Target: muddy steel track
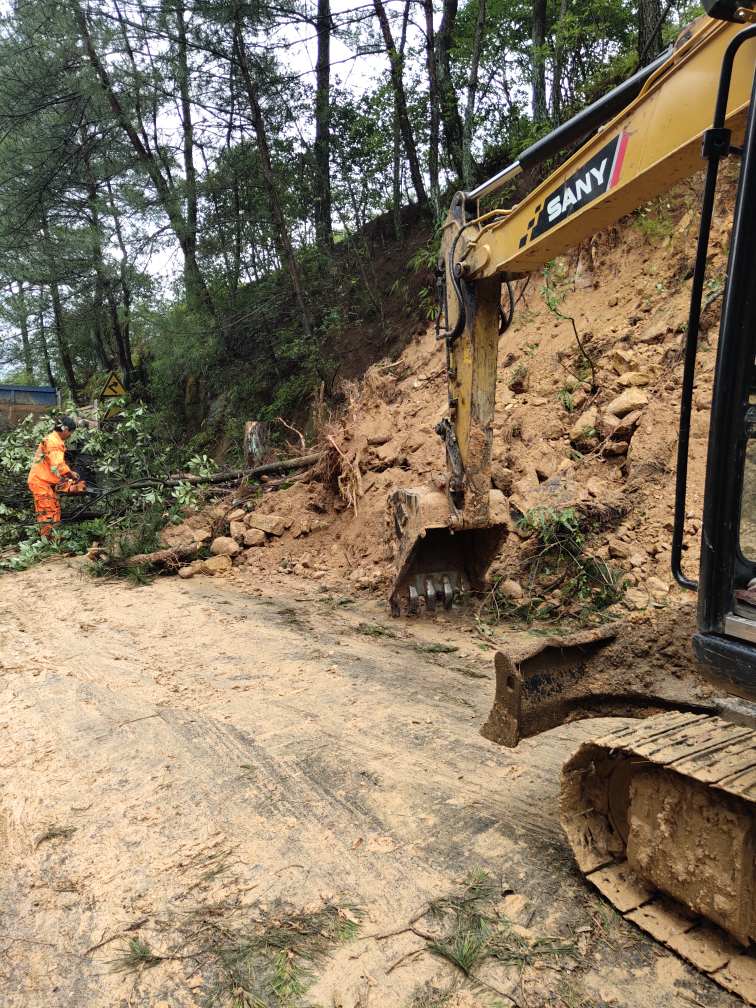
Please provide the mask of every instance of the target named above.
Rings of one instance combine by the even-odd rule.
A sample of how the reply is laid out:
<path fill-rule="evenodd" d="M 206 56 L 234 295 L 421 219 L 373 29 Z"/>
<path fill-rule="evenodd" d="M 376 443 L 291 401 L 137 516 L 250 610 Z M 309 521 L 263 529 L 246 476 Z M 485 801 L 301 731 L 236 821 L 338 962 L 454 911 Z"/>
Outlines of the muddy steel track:
<path fill-rule="evenodd" d="M 527 926 L 536 934 L 571 938 L 581 958 L 569 967 L 492 971 L 490 980 L 524 1006 L 733 1006 L 743 1003 L 631 923 L 608 918 L 597 891 L 580 875 L 558 821 L 559 767 L 581 742 L 625 724 L 617 718 L 573 723 L 506 751 L 478 736 L 493 700 L 493 657 L 448 623 L 391 621 L 373 599 L 344 603 L 316 590 L 256 589 L 252 580 L 162 579 L 142 589 L 89 581 L 72 565 L 59 562 L 0 578 L 1 746 L 0 991 L 7 1006 L 199 1005 L 206 990 L 183 962 L 167 962 L 136 976 L 111 972 L 118 939 L 91 953 L 92 946 L 131 929 L 156 948 L 161 942 L 157 921 L 210 902 L 244 903 L 280 897 L 299 906 L 339 892 L 366 910 L 364 935 L 396 929 L 471 868 L 483 868 L 527 901 Z M 358 939 L 339 949 L 318 974 L 308 1003 L 331 1005 L 336 988 L 355 1003 L 392 1008 L 407 1005 L 417 984 L 449 975 L 444 963 L 427 951 L 386 974 L 388 965 L 420 944 L 412 933 Z M 197 866 L 221 854 L 232 867 L 209 880 Z M 460 648 L 449 655 L 422 650 L 441 642 Z"/>

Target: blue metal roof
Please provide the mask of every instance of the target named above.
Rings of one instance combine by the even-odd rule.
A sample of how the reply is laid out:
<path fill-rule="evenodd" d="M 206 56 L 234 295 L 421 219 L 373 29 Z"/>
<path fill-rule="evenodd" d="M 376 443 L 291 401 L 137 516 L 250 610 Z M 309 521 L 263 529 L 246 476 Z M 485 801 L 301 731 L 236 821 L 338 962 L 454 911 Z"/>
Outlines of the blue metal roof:
<path fill-rule="evenodd" d="M 13 384 L 0 384 L 0 390 L 19 391 L 38 392 L 56 394 L 56 388 L 49 386 L 25 386 Z"/>

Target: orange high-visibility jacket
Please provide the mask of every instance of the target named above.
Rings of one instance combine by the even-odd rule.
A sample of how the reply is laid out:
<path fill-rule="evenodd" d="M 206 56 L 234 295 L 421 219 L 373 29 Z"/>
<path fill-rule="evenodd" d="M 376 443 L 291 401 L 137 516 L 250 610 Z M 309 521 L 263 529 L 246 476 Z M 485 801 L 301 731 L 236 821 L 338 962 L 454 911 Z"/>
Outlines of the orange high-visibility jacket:
<path fill-rule="evenodd" d="M 57 484 L 72 471 L 65 461 L 65 443 L 58 432 L 53 431 L 40 443 L 35 454 L 34 463 L 30 471 L 28 481 L 30 483 L 44 483 L 52 486 Z"/>

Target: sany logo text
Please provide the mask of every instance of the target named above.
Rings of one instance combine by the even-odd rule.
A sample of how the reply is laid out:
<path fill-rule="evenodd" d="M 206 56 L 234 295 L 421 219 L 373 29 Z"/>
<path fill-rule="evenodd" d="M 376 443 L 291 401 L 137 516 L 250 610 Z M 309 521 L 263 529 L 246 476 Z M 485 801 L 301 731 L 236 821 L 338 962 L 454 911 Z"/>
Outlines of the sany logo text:
<path fill-rule="evenodd" d="M 591 168 L 583 178 L 575 179 L 575 194 L 569 186 L 565 187 L 564 191 L 561 195 L 557 195 L 545 204 L 549 222 L 553 221 L 559 216 L 567 211 L 569 207 L 580 202 L 581 198 L 592 194 L 594 177 L 597 188 L 603 186 L 605 173 L 609 158 L 604 158 L 599 168 Z"/>

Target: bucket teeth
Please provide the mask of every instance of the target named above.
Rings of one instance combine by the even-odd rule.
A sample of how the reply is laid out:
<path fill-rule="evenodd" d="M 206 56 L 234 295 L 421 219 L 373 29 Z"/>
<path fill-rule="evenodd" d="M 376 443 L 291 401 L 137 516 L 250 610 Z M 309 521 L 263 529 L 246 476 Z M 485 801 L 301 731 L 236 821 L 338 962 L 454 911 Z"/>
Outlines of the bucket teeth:
<path fill-rule="evenodd" d="M 409 585 L 409 595 L 408 612 L 414 614 L 418 613 L 419 603 L 419 597 L 417 589 L 414 585 Z"/>
<path fill-rule="evenodd" d="M 450 579 L 448 575 L 444 575 L 443 580 L 444 602 L 444 609 L 448 611 L 452 609 L 454 590 Z"/>
<path fill-rule="evenodd" d="M 433 613 L 436 609 L 436 587 L 432 578 L 428 577 L 425 580 L 425 588 L 426 610 Z"/>

